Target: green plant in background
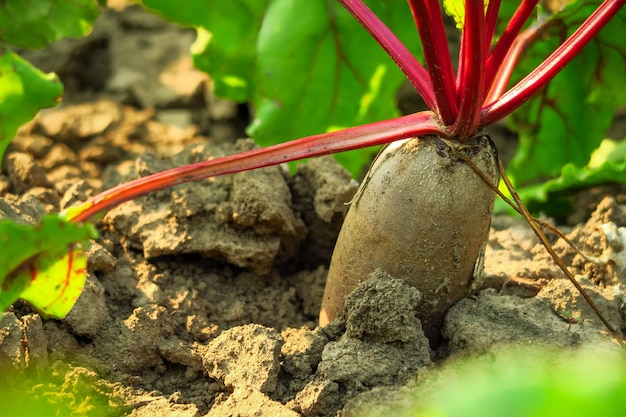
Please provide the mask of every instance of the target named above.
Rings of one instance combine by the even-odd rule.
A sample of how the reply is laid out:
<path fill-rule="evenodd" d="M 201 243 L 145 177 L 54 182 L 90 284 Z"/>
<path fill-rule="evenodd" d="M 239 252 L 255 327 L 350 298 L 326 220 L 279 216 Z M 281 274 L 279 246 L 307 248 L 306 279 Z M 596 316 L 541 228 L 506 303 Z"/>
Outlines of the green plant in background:
<path fill-rule="evenodd" d="M 7 46 L 0 46 L 0 155 L 3 155 L 7 147 L 17 132 L 20 126 L 32 119 L 41 108 L 56 106 L 60 100 L 63 92 L 63 85 L 54 74 L 44 74 L 13 52 L 5 49 Z"/>
<path fill-rule="evenodd" d="M 354 126 L 397 116 L 396 93 L 406 78 L 390 58 L 339 2 L 331 1 L 240 0 L 227 2 L 188 1 L 184 6 L 165 0 L 144 0 L 141 4 L 168 20 L 197 29 L 198 37 L 191 50 L 195 66 L 211 75 L 215 95 L 252 104 L 254 118 L 247 131 L 260 146 L 269 146 L 286 140 Z M 404 2 L 368 1 L 369 6 L 420 60 L 421 49 L 411 16 Z M 362 149 L 335 155 L 341 164 L 357 177 L 368 164 L 377 150 Z"/>
<path fill-rule="evenodd" d="M 623 153 L 603 153 L 599 149 L 618 109 L 626 107 L 626 42 L 621 29 L 626 25 L 626 13 L 622 10 L 608 26 L 540 93 L 510 116 L 509 127 L 519 135 L 520 143 L 507 171 L 523 200 L 536 212 L 543 211 L 551 215 L 563 215 L 572 208 L 565 197 L 568 191 L 603 183 L 622 182 L 626 176 L 626 160 Z M 549 54 L 584 16 L 592 12 L 597 5 L 595 1 L 572 1 L 552 18 L 548 18 L 541 27 L 529 28 L 518 44 L 522 58 L 513 76 L 514 80 L 519 79 Z M 623 141 L 624 137 L 607 138 L 614 141 Z M 591 156 L 596 152 L 595 161 L 591 163 Z M 557 197 L 561 204 L 555 204 Z"/>

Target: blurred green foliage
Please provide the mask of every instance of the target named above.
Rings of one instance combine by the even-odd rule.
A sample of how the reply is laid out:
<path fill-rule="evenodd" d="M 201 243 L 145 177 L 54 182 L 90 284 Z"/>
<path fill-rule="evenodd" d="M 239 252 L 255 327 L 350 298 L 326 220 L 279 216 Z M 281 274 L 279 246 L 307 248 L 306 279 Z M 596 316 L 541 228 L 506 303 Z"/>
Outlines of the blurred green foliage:
<path fill-rule="evenodd" d="M 2 416 L 39 417 L 119 417 L 127 414 L 129 410 L 124 406 L 121 398 L 115 396 L 110 388 L 100 378 L 95 372 L 82 368 L 71 368 L 58 362 L 53 366 L 54 370 L 44 369 L 37 371 L 30 369 L 0 368 L 0 408 Z"/>
<path fill-rule="evenodd" d="M 20 298 L 26 299 L 45 316 L 63 318 L 70 311 L 82 291 L 87 276 L 86 259 L 81 248 L 88 248 L 89 240 L 97 237 L 97 232 L 93 223 L 77 224 L 67 221 L 64 217 L 57 214 L 48 214 L 36 225 L 19 225 L 8 219 L 0 219 L 0 241 L 2 245 L 0 252 L 0 313 Z"/>
<path fill-rule="evenodd" d="M 63 91 L 63 86 L 56 75 L 43 73 L 13 52 L 11 48 L 39 49 L 64 37 L 83 37 L 91 31 L 92 25 L 99 14 L 98 2 L 94 0 L 5 0 L 0 5 L 0 163 L 8 145 L 15 135 L 20 126 L 31 120 L 41 108 L 52 107 L 60 102 Z"/>
<path fill-rule="evenodd" d="M 436 376 L 416 389 L 417 400 L 410 407 L 399 414 L 403 417 L 454 417 L 458 416 L 471 417 L 497 416 L 518 417 L 611 417 L 623 415 L 626 405 L 626 358 L 618 346 L 606 351 L 600 348 L 580 352 L 551 348 L 511 346 L 502 351 L 484 354 L 473 358 L 453 361 L 442 368 Z"/>

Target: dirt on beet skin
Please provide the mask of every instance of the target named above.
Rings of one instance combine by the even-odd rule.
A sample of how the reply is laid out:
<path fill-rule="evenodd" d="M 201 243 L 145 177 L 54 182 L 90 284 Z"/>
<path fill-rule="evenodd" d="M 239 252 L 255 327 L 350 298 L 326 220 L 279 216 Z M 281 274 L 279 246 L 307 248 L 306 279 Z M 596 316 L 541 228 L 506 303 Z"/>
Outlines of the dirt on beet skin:
<path fill-rule="evenodd" d="M 316 326 L 329 261 L 343 218 L 358 184 L 330 157 L 311 159 L 292 174 L 286 165 L 194 182 L 154 193 L 120 205 L 98 222 L 99 238 L 88 248 L 89 277 L 78 303 L 64 320 L 44 320 L 27 304 L 18 302 L 0 317 L 0 382 L 18 396 L 27 393 L 28 404 L 64 408 L 66 415 L 197 416 L 349 416 L 384 415 L 406 401 L 405 388 L 449 357 L 494 351 L 508 344 L 544 344 L 569 349 L 591 346 L 600 349 L 619 349 L 590 309 L 548 255 L 523 220 L 497 216 L 493 220 L 485 260 L 486 285 L 476 295 L 459 301 L 447 314 L 442 332 L 446 342 L 433 352 L 414 313 L 421 301 L 421 293 L 379 269 L 372 272 L 347 300 L 345 315 L 324 328 Z M 209 79 L 193 69 L 187 52 L 194 33 L 165 23 L 133 6 L 105 12 L 90 38 L 63 42 L 28 58 L 62 75 L 67 91 L 64 105 L 44 112 L 21 130 L 4 157 L 0 179 L 0 217 L 29 225 L 46 213 L 59 211 L 122 182 L 176 166 L 230 154 L 255 147 L 242 131 L 249 118 L 246 108 L 217 99 L 208 93 Z M 588 262 L 561 239 L 550 236 L 557 251 L 615 329 L 624 328 L 624 297 L 620 286 L 626 283 L 626 194 L 620 186 L 587 191 L 578 198 L 575 225 L 562 227 L 572 241 L 598 262 Z"/>

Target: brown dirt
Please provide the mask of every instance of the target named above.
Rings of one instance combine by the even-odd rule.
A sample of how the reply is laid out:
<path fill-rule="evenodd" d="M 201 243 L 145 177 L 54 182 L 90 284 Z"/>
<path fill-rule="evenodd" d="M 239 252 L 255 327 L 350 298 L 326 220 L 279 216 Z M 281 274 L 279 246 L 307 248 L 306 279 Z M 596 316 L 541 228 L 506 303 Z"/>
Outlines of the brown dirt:
<path fill-rule="evenodd" d="M 18 401 L 16 411 L 42 404 L 68 408 L 63 415 L 202 416 L 307 416 L 370 415 L 381 410 L 376 404 L 401 404 L 407 401 L 399 388 L 447 357 L 489 351 L 505 344 L 547 344 L 574 349 L 588 344 L 609 349 L 617 348 L 579 295 L 547 255 L 522 220 L 494 217 L 486 258 L 486 286 L 478 295 L 462 300 L 448 312 L 443 331 L 446 344 L 431 352 L 414 312 L 422 296 L 379 269 L 347 301 L 347 315 L 324 328 L 315 327 L 331 252 L 355 184 L 331 158 L 312 159 L 292 177 L 285 167 L 275 167 L 179 186 L 128 202 L 111 211 L 99 224 L 101 236 L 89 249 L 89 279 L 82 297 L 65 320 L 43 320 L 26 304 L 18 302 L 0 320 L 0 362 L 16 393 L 28 392 L 28 406 Z M 237 141 L 246 122 L 245 108 L 215 99 L 206 92 L 207 78 L 192 70 L 186 51 L 194 36 L 133 8 L 104 14 L 91 38 L 59 44 L 51 62 L 44 51 L 39 60 L 63 75 L 70 92 L 63 107 L 45 112 L 19 133 L 3 161 L 0 177 L 0 215 L 25 223 L 34 222 L 46 212 L 62 209 L 113 185 L 166 168 L 231 153 L 254 146 L 249 140 Z M 588 263 L 560 240 L 552 238 L 559 253 L 616 329 L 624 328 L 624 297 L 620 287 L 625 281 L 626 208 L 610 196 L 595 199 L 593 214 L 567 230 L 572 240 L 602 263 Z"/>

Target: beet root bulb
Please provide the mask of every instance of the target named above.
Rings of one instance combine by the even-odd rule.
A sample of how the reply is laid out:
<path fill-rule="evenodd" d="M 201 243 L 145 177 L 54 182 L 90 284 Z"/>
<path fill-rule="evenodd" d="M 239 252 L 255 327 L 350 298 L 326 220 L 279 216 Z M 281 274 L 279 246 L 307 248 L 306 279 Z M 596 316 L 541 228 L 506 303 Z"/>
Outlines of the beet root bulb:
<path fill-rule="evenodd" d="M 433 347 L 441 342 L 440 328 L 446 311 L 459 300 L 469 295 L 481 285 L 482 267 L 477 267 L 477 261 L 482 255 L 489 231 L 493 206 L 496 194 L 460 155 L 464 155 L 496 185 L 498 178 L 496 150 L 491 139 L 482 134 L 463 142 L 452 142 L 431 136 L 392 143 L 377 158 L 352 203 L 335 246 L 324 294 L 320 316 L 320 325 L 325 325 L 343 312 L 345 297 L 378 268 L 418 289 L 425 299 L 418 308 L 417 315 Z"/>

